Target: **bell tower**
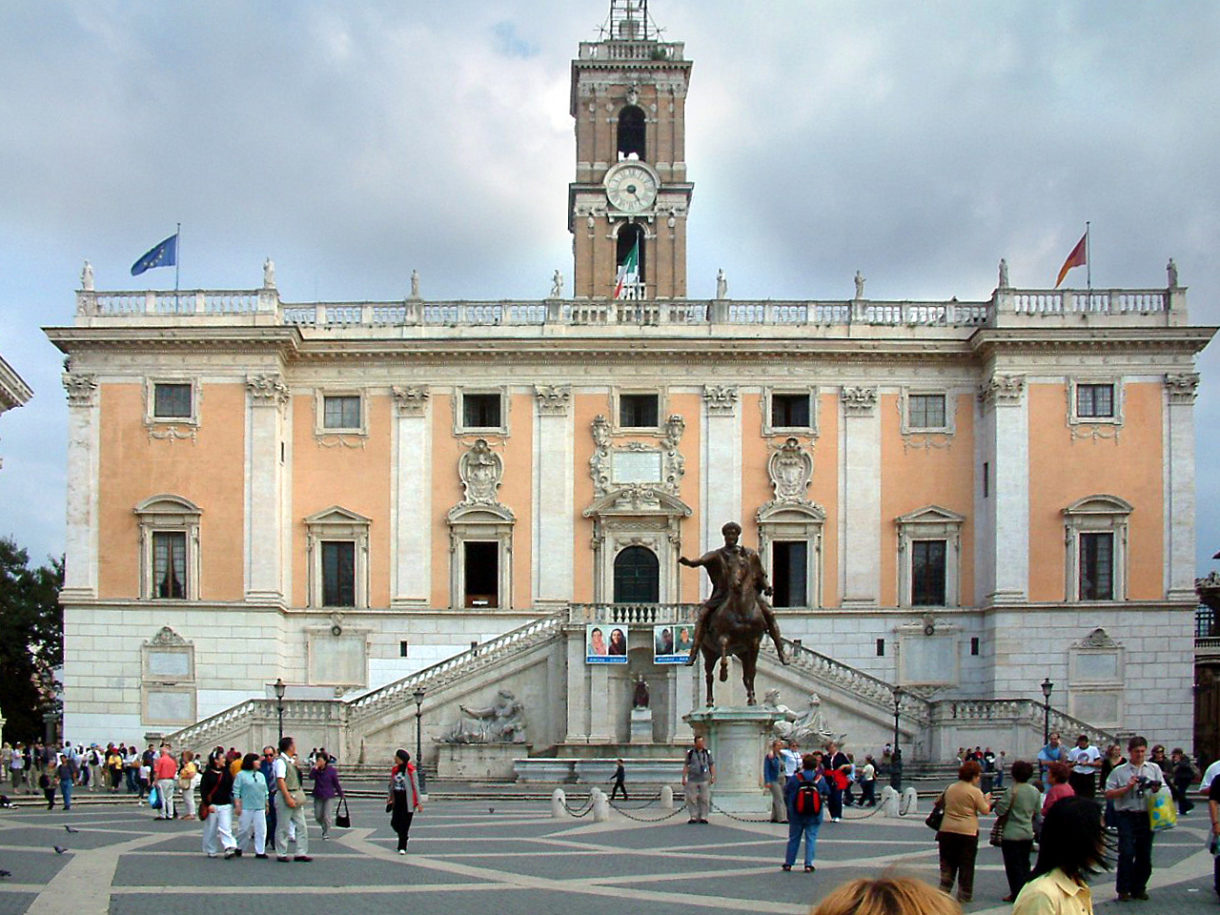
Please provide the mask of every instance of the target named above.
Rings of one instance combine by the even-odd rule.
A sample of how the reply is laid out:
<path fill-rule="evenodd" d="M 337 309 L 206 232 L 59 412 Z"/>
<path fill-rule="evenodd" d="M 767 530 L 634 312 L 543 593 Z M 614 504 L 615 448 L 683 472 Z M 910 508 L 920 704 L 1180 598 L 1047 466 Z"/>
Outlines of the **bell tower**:
<path fill-rule="evenodd" d="M 648 0 L 611 0 L 610 13 L 599 41 L 580 43 L 578 58 L 572 61 L 570 110 L 575 122 L 576 148 L 575 178 L 569 187 L 569 229 L 573 235 L 575 297 L 582 298 L 669 299 L 686 297 L 686 226 L 693 185 L 687 181 L 685 157 L 685 101 L 692 63 L 684 58 L 684 44 L 664 41 L 648 12 Z"/>

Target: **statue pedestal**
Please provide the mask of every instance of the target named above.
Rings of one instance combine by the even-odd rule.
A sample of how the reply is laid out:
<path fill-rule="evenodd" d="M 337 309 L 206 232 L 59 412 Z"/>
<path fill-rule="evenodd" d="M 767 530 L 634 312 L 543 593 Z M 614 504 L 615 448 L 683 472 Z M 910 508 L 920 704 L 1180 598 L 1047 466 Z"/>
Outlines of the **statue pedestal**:
<path fill-rule="evenodd" d="M 651 744 L 653 740 L 653 731 L 652 712 L 650 708 L 633 708 L 631 712 L 629 742 L 633 744 Z"/>
<path fill-rule="evenodd" d="M 443 743 L 438 745 L 437 777 L 470 780 L 512 780 L 515 776 L 513 759 L 528 756 L 531 748 L 523 743 L 487 743 L 453 744 Z"/>
<path fill-rule="evenodd" d="M 772 725 L 782 716 L 774 710 L 762 706 L 742 707 L 714 707 L 699 710 L 684 716 L 683 720 L 690 725 L 695 734 L 704 736 L 715 763 L 716 781 L 712 793 L 712 804 L 726 812 L 742 815 L 762 815 L 770 812 L 771 796 L 761 786 L 762 759 L 765 755 Z"/>

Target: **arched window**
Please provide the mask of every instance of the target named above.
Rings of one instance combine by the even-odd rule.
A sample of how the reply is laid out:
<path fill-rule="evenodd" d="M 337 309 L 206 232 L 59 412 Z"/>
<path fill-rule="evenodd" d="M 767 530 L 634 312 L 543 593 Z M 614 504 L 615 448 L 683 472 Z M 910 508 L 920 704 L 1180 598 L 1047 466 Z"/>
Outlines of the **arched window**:
<path fill-rule="evenodd" d="M 623 289 L 616 297 L 623 299 L 644 299 L 647 277 L 647 256 L 646 233 L 643 226 L 633 223 L 623 225 L 617 236 L 616 257 L 616 286 L 620 277 L 623 282 Z M 635 265 L 630 264 L 633 250 L 637 251 Z"/>
<path fill-rule="evenodd" d="M 641 546 L 630 546 L 620 552 L 614 562 L 614 603 L 655 603 L 659 601 L 659 562 L 656 555 L 648 548 Z"/>
<path fill-rule="evenodd" d="M 618 121 L 618 161 L 630 159 L 645 160 L 645 141 L 646 137 L 645 120 L 645 115 L 642 109 L 634 105 L 628 105 L 621 110 Z"/>

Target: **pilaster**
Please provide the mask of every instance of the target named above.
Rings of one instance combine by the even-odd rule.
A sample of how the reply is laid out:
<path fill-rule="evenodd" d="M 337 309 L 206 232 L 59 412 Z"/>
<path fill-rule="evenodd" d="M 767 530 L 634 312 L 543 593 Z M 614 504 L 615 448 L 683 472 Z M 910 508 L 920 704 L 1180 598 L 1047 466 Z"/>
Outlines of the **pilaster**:
<path fill-rule="evenodd" d="M 703 472 L 701 476 L 701 551 L 705 552 L 723 544 L 719 529 L 731 520 L 742 525 L 742 421 L 738 404 L 738 387 L 726 385 L 705 385 L 703 392 Z M 704 594 L 710 593 L 710 584 L 702 574 L 700 579 Z"/>
<path fill-rule="evenodd" d="M 533 474 L 534 509 L 533 514 L 533 594 L 535 606 L 543 610 L 549 605 L 559 606 L 573 599 L 573 593 L 574 491 L 574 430 L 571 406 L 571 385 L 536 385 L 536 433 L 534 437 Z"/>
<path fill-rule="evenodd" d="M 1199 378 L 1197 373 L 1177 373 L 1164 376 L 1167 402 L 1167 458 L 1164 463 L 1166 478 L 1166 568 L 1167 572 L 1166 597 L 1171 600 L 1195 600 L 1194 573 L 1195 555 L 1195 469 L 1193 412 Z"/>
<path fill-rule="evenodd" d="M 61 599 L 65 604 L 74 599 L 98 597 L 98 503 L 100 410 L 98 381 L 94 375 L 65 372 L 62 377 L 68 404 L 65 578 Z"/>
<path fill-rule="evenodd" d="M 567 668 L 566 713 L 567 717 L 565 743 L 584 743 L 589 740 L 590 726 L 590 670 L 596 665 L 588 665 L 585 660 L 584 627 L 579 630 L 566 632 Z"/>
<path fill-rule="evenodd" d="M 245 597 L 252 601 L 283 600 L 285 596 L 282 547 L 283 467 L 279 446 L 284 439 L 282 425 L 289 398 L 288 388 L 279 374 L 261 374 L 248 377 L 246 383 L 248 398 L 245 474 Z"/>
<path fill-rule="evenodd" d="M 994 524 L 984 541 L 983 567 L 990 574 L 991 586 L 983 601 L 989 604 L 1023 601 L 1027 599 L 1029 576 L 1029 418 L 1024 376 L 996 373 L 984 384 L 979 395 L 983 413 L 985 434 L 995 443 L 991 453 L 990 496 L 994 501 L 993 512 Z"/>
<path fill-rule="evenodd" d="M 430 602 L 431 584 L 431 481 L 432 476 L 429 393 L 425 385 L 396 386 L 391 389 L 395 414 L 391 487 L 391 525 L 394 532 L 391 563 L 391 606 L 397 608 L 427 608 Z"/>
<path fill-rule="evenodd" d="M 843 480 L 842 529 L 840 564 L 842 571 L 842 607 L 847 608 L 877 607 L 879 599 L 881 532 L 880 480 L 880 416 L 877 407 L 877 388 L 845 386 L 841 391 L 843 437 L 841 476 Z"/>

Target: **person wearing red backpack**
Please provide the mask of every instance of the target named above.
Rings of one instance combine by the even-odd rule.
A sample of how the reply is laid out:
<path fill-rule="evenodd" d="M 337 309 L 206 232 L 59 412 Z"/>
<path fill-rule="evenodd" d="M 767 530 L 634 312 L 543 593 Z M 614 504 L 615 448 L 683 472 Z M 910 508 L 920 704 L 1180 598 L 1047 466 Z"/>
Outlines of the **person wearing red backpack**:
<path fill-rule="evenodd" d="M 789 833 L 784 863 L 782 869 L 790 872 L 803 836 L 805 841 L 805 873 L 815 872 L 814 860 L 817 835 L 823 818 L 823 812 L 830 789 L 816 755 L 811 753 L 803 756 L 801 768 L 789 778 L 785 787 L 785 794 L 788 816 Z"/>

